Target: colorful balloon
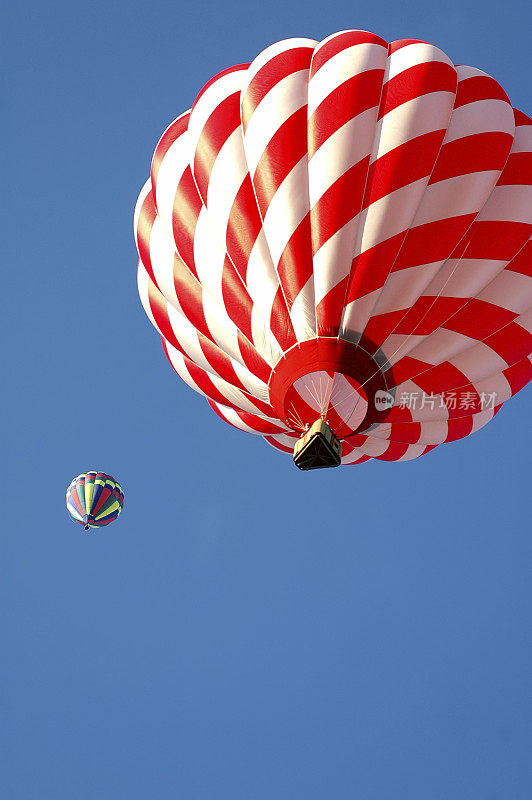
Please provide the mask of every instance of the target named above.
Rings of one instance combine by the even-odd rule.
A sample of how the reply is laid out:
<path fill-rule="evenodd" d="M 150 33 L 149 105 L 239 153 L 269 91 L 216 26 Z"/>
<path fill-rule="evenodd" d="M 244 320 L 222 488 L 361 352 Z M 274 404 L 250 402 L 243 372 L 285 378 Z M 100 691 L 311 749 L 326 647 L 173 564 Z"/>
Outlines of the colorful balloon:
<path fill-rule="evenodd" d="M 161 335 L 168 359 L 183 381 L 206 397 L 213 411 L 237 428 L 262 435 L 275 448 L 295 454 L 301 468 L 365 462 L 370 459 L 405 460 L 420 456 L 440 444 L 467 436 L 485 425 L 532 377 L 532 120 L 513 107 L 498 82 L 477 68 L 454 65 L 445 53 L 431 44 L 413 40 L 386 41 L 366 31 L 343 31 L 324 40 L 292 39 L 273 44 L 249 63 L 222 71 L 202 89 L 192 106 L 166 129 L 154 152 L 150 179 L 141 191 L 135 212 L 139 293 L 147 314 Z M 299 456 L 311 441 L 304 465 Z"/>
<path fill-rule="evenodd" d="M 84 526 L 85 530 L 104 526 L 117 519 L 123 507 L 124 497 L 120 484 L 112 477 L 102 472 L 91 471 L 79 475 L 70 484 L 66 493 L 66 501 L 67 509 L 72 519 Z"/>

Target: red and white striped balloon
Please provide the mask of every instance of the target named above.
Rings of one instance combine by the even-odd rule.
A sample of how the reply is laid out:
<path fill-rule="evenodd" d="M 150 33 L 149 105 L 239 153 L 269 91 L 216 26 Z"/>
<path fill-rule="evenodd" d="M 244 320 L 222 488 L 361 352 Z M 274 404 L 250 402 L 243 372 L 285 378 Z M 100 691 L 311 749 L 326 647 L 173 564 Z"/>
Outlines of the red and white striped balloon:
<path fill-rule="evenodd" d="M 153 157 L 151 176 L 140 193 L 135 214 L 139 293 L 147 314 L 161 335 L 168 359 L 186 384 L 204 395 L 217 415 L 241 430 L 260 434 L 275 447 L 290 453 L 302 431 L 322 414 L 342 441 L 342 464 L 354 464 L 370 459 L 407 460 L 480 429 L 532 376 L 532 120 L 513 108 L 499 83 L 479 69 L 456 65 L 432 44 L 411 40 L 388 42 L 366 31 L 343 31 L 321 41 L 291 38 L 268 47 L 250 64 L 231 67 L 213 78 L 199 93 L 191 110 L 178 117 L 163 134 Z"/>

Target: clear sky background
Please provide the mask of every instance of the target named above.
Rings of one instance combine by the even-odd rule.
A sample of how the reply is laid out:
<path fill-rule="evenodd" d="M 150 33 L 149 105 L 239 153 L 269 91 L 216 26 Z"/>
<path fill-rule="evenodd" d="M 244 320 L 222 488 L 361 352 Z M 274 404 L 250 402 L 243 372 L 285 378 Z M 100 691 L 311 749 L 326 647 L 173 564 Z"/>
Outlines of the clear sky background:
<path fill-rule="evenodd" d="M 454 62 L 482 67 L 501 82 L 516 107 L 532 112 L 530 37 L 532 14 L 527 0 L 365 2 L 296 0 L 188 2 L 24 2 L 4 7 L 2 162 L 2 287 L 3 388 L 0 398 L 4 446 L 0 546 L 0 796 L 10 800 L 525 800 L 532 798 L 532 691 L 530 467 L 532 390 L 528 386 L 483 431 L 407 464 L 379 463 L 305 474 L 260 439 L 225 426 L 173 373 L 137 297 L 132 217 L 137 194 L 148 174 L 152 151 L 161 132 L 217 70 L 249 60 L 273 41 L 292 36 L 322 38 L 344 28 L 366 28 L 386 38 L 422 38 L 441 46 Z M 72 477 L 94 467 L 119 478 L 125 491 L 125 511 L 112 527 L 86 536 L 67 516 L 63 495 Z"/>

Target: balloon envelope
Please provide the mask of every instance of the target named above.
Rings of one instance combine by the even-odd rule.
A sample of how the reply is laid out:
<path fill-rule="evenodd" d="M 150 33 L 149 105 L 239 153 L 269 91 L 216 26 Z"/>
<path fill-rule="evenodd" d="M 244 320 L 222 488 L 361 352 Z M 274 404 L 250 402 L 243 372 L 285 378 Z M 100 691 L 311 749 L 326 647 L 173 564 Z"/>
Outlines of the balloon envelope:
<path fill-rule="evenodd" d="M 241 430 L 261 434 L 272 446 L 291 453 L 300 436 L 321 416 L 342 442 L 342 464 L 360 463 L 370 459 L 407 460 L 480 429 L 532 376 L 532 120 L 513 108 L 500 84 L 477 68 L 455 65 L 437 46 L 413 40 L 386 41 L 366 31 L 343 31 L 324 40 L 290 39 L 276 43 L 258 55 L 251 64 L 234 66 L 217 75 L 202 89 L 191 108 L 168 127 L 155 149 L 150 178 L 140 193 L 135 214 L 139 293 L 147 314 L 159 332 L 170 363 L 185 382 L 203 395 L 218 416 Z"/>
<path fill-rule="evenodd" d="M 85 530 L 104 526 L 115 520 L 119 515 L 123 507 L 124 497 L 120 484 L 112 477 L 102 472 L 90 471 L 79 475 L 71 482 L 66 493 L 66 501 L 67 509 L 72 519 L 85 527 Z"/>

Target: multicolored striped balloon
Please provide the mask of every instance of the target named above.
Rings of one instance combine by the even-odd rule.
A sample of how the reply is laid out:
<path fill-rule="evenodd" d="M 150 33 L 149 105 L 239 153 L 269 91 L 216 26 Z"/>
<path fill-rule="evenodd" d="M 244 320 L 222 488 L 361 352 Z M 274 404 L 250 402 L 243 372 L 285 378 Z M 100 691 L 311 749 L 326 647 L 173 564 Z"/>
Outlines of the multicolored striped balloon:
<path fill-rule="evenodd" d="M 78 475 L 70 484 L 66 493 L 66 505 L 71 518 L 80 524 L 87 530 L 91 527 L 101 527 L 115 520 L 119 515 L 123 507 L 124 497 L 120 484 L 112 477 L 102 472 L 92 471 Z"/>
<path fill-rule="evenodd" d="M 342 442 L 342 464 L 356 464 L 372 459 L 408 460 L 481 429 L 532 376 L 532 120 L 513 107 L 499 83 L 479 69 L 455 64 L 437 46 L 414 40 L 388 42 L 368 32 L 352 30 L 335 34 L 322 41 L 291 39 L 273 44 L 248 64 L 226 69 L 204 86 L 191 108 L 170 125 L 155 148 L 150 178 L 141 191 L 135 212 L 139 293 L 147 315 L 161 335 L 168 359 L 181 378 L 202 395 L 221 418 L 242 430 L 262 435 L 274 447 L 290 453 L 303 432 L 322 416 Z"/>

